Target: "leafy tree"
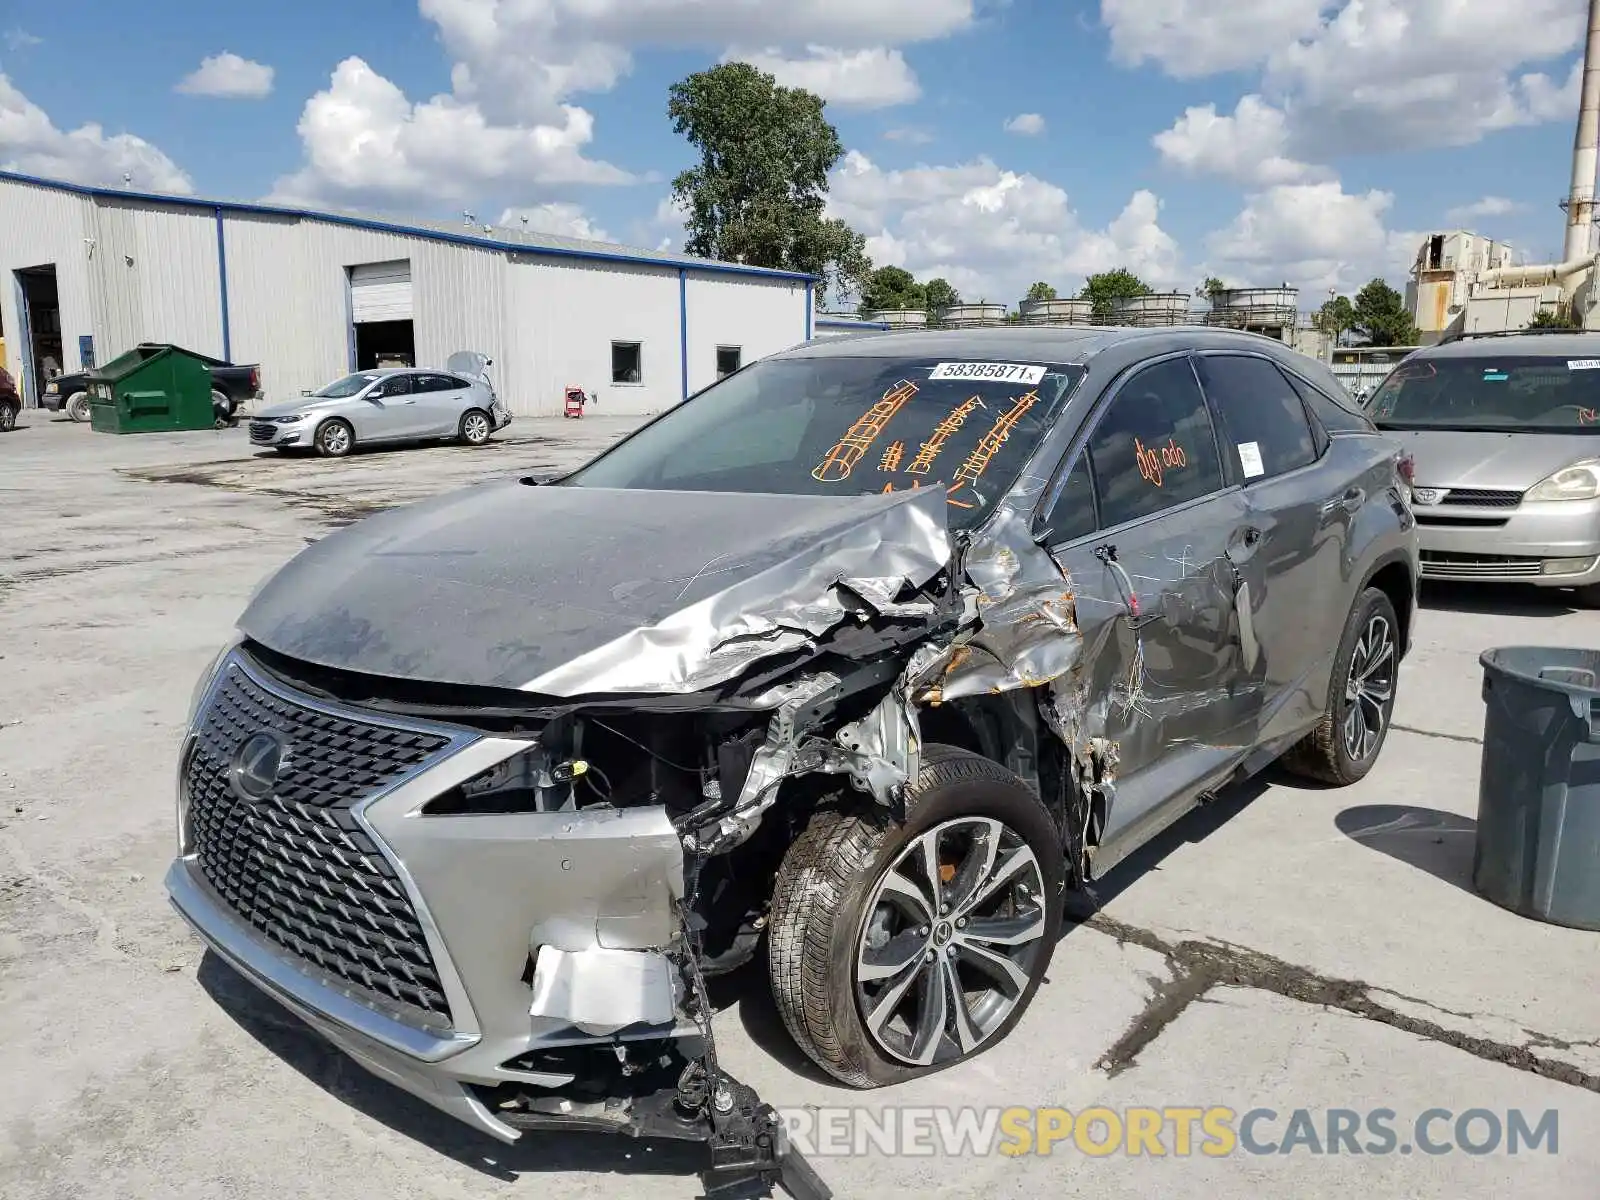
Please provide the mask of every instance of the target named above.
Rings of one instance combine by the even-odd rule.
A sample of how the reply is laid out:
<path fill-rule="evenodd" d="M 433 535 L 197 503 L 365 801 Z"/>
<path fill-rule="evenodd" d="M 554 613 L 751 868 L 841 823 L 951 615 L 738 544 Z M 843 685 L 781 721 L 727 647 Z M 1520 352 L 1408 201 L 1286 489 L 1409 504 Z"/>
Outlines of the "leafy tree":
<path fill-rule="evenodd" d="M 935 311 L 951 307 L 960 303 L 960 296 L 952 285 L 944 278 L 935 278 L 926 285 L 926 301 L 929 309 Z"/>
<path fill-rule="evenodd" d="M 1214 276 L 1208 276 L 1202 283 L 1198 289 L 1201 295 L 1205 296 L 1207 300 L 1214 302 L 1219 294 L 1229 290 L 1223 280 Z"/>
<path fill-rule="evenodd" d="M 1560 310 L 1540 309 L 1526 327 L 1530 329 L 1578 329 L 1582 327 L 1567 313 Z"/>
<path fill-rule="evenodd" d="M 1356 322 L 1355 308 L 1347 296 L 1336 296 L 1323 303 L 1318 309 L 1313 319 L 1313 324 L 1316 329 L 1337 341 L 1341 335 L 1352 328 Z"/>
<path fill-rule="evenodd" d="M 1115 300 L 1151 294 L 1152 289 L 1134 274 L 1125 268 L 1118 269 L 1089 276 L 1079 296 L 1092 301 L 1092 319 L 1098 322 L 1108 322 L 1112 319 Z"/>
<path fill-rule="evenodd" d="M 869 316 L 878 312 L 912 309 L 917 311 L 929 307 L 928 289 L 901 267 L 887 266 L 873 271 L 862 286 L 860 312 Z"/>
<path fill-rule="evenodd" d="M 1380 278 L 1373 278 L 1357 295 L 1354 302 L 1352 329 L 1374 346 L 1416 345 L 1420 337 L 1412 316 L 1406 309 L 1402 295 Z"/>
<path fill-rule="evenodd" d="M 1055 288 L 1047 282 L 1040 281 L 1033 284 L 1029 289 L 1026 298 L 1030 300 L 1039 300 L 1048 301 L 1055 300 L 1058 294 Z"/>
<path fill-rule="evenodd" d="M 700 153 L 700 163 L 675 178 L 672 193 L 688 212 L 686 251 L 750 265 L 814 273 L 823 278 L 823 295 L 858 290 L 871 270 L 864 238 L 841 221 L 823 216 L 830 172 L 845 152 L 836 129 L 824 116 L 824 101 L 804 89 L 779 87 L 773 76 L 745 63 L 731 62 L 691 75 L 670 87 L 668 110 L 674 129 Z"/>

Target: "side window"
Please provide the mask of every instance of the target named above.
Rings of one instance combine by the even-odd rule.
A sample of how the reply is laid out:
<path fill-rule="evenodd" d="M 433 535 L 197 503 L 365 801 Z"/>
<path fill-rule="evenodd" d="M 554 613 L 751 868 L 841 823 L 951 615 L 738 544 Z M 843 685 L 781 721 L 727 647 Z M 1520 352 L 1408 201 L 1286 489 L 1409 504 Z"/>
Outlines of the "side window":
<path fill-rule="evenodd" d="M 1360 410 L 1360 406 L 1340 386 L 1325 392 L 1290 372 L 1285 373 L 1308 407 L 1325 428 L 1343 432 L 1372 433 L 1373 429 L 1370 419 Z"/>
<path fill-rule="evenodd" d="M 1090 437 L 1089 450 L 1102 527 L 1108 528 L 1143 518 L 1220 490 L 1223 480 L 1210 414 L 1188 358 L 1177 358 L 1142 369 L 1124 384 Z"/>
<path fill-rule="evenodd" d="M 1286 377 L 1267 359 L 1234 355 L 1206 355 L 1198 358 L 1198 367 L 1206 392 L 1220 419 L 1224 453 L 1235 476 L 1247 483 L 1258 479 L 1275 477 L 1312 464 L 1319 455 L 1303 402 Z"/>
<path fill-rule="evenodd" d="M 448 390 L 448 385 L 446 381 L 437 376 L 429 375 L 419 375 L 413 377 L 413 391 L 420 393 L 428 393 Z"/>
<path fill-rule="evenodd" d="M 1089 535 L 1098 528 L 1095 511 L 1094 485 L 1087 453 L 1081 453 L 1065 480 L 1049 516 L 1049 540 L 1052 545 L 1060 545 Z"/>
<path fill-rule="evenodd" d="M 411 375 L 399 374 L 388 378 L 380 385 L 379 394 L 384 397 L 399 396 L 409 394 L 413 391 Z"/>

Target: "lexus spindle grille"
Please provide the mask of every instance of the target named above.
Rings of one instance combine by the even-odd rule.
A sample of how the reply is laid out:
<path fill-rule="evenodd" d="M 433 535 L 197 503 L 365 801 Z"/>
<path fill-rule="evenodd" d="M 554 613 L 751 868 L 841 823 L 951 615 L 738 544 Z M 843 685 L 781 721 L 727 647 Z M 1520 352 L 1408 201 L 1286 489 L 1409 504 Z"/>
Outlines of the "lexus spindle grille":
<path fill-rule="evenodd" d="M 234 912 L 268 938 L 378 1008 L 422 1026 L 449 1025 L 449 1007 L 415 911 L 393 867 L 352 814 L 353 805 L 406 776 L 450 743 L 448 737 L 381 725 L 327 712 L 266 689 L 236 663 L 230 663 L 214 688 L 184 773 L 191 845 L 205 880 Z M 280 750 L 275 783 L 258 798 L 236 782 L 241 746 L 262 732 L 273 735 Z"/>

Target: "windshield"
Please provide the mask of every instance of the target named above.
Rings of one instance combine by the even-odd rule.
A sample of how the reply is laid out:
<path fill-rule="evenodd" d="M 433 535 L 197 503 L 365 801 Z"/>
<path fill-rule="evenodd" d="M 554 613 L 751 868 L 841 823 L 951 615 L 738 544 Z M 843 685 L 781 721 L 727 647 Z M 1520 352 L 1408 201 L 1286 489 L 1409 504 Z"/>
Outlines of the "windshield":
<path fill-rule="evenodd" d="M 1403 363 L 1390 374 L 1371 401 L 1368 411 L 1380 429 L 1439 429 L 1517 432 L 1600 433 L 1600 360 L 1515 356 L 1425 359 Z"/>
<path fill-rule="evenodd" d="M 354 396 L 379 378 L 377 374 L 368 372 L 348 375 L 313 393 L 313 397 L 328 398 L 345 398 Z"/>
<path fill-rule="evenodd" d="M 565 485 L 609 488 L 822 495 L 878 493 L 946 484 L 952 526 L 974 525 L 1007 489 L 1083 374 L 1082 368 L 1023 362 L 989 362 L 830 356 L 765 360 L 732 375 L 675 409 L 564 481 Z"/>

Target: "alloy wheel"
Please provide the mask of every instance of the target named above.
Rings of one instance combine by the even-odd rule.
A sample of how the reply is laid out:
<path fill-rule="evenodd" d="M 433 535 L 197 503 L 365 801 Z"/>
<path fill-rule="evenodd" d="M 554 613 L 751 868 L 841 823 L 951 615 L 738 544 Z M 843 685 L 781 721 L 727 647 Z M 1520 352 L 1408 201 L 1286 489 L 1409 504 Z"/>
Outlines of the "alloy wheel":
<path fill-rule="evenodd" d="M 491 432 L 488 418 L 480 413 L 470 413 L 463 420 L 463 430 L 466 440 L 470 443 L 476 445 L 487 440 Z"/>
<path fill-rule="evenodd" d="M 1397 656 L 1393 625 L 1380 613 L 1371 617 L 1355 647 L 1346 684 L 1343 729 L 1345 749 L 1354 762 L 1364 762 L 1375 752 L 1386 731 L 1395 690 Z"/>
<path fill-rule="evenodd" d="M 16 411 L 8 405 L 0 404 L 0 431 L 9 431 L 15 427 L 16 419 Z"/>
<path fill-rule="evenodd" d="M 320 436 L 321 443 L 326 451 L 331 455 L 338 456 L 348 451 L 350 443 L 350 436 L 346 427 L 341 424 L 334 423 L 324 428 Z"/>
<path fill-rule="evenodd" d="M 1024 839 L 1000 820 L 970 816 L 947 821 L 918 836 L 898 856 L 876 885 L 858 942 L 854 980 L 858 1007 L 867 1033 L 884 1052 L 903 1063 L 930 1067 L 971 1054 L 1001 1030 L 1029 987 L 1047 926 L 1043 877 L 1039 863 Z"/>

